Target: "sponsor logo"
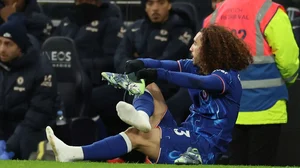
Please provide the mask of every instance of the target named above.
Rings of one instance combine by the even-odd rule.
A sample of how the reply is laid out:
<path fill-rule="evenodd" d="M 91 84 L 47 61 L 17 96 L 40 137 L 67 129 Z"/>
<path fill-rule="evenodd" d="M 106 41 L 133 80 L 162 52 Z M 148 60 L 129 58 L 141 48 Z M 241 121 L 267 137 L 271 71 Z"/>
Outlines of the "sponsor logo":
<path fill-rule="evenodd" d="M 56 68 L 71 68 L 71 58 L 72 60 L 71 55 L 73 54 L 69 51 L 46 51 L 48 52 L 43 52 L 43 55 L 46 55 L 51 62 L 53 67 Z"/>
<path fill-rule="evenodd" d="M 24 86 L 22 86 L 24 83 L 24 78 L 21 76 L 17 78 L 16 82 L 18 86 L 14 86 L 13 89 L 15 91 L 22 92 L 26 90 Z"/>
<path fill-rule="evenodd" d="M 52 75 L 45 75 L 44 78 L 44 80 L 41 84 L 41 86 L 50 87 L 52 87 Z"/>

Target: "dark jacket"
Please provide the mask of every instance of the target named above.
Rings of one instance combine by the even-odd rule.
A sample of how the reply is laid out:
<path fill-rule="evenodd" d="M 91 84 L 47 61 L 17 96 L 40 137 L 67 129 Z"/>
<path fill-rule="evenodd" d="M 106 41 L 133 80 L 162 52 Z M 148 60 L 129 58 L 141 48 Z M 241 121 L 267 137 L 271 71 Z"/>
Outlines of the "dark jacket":
<path fill-rule="evenodd" d="M 17 154 L 19 150 L 19 142 L 22 136 L 28 136 L 28 134 L 37 131 L 43 131 L 48 124 L 54 119 L 56 114 L 55 109 L 55 102 L 57 94 L 57 85 L 52 67 L 47 58 L 40 56 L 39 52 L 33 48 L 28 48 L 27 53 L 18 59 L 13 61 L 9 64 L 0 63 L 0 139 L 3 139 L 7 141 L 7 151 L 13 151 Z"/>
<path fill-rule="evenodd" d="M 181 2 L 190 3 L 194 5 L 197 11 L 197 13 L 198 17 L 197 15 L 198 22 L 200 22 L 202 28 L 202 24 L 203 20 L 213 12 L 212 5 L 212 4 L 211 0 L 175 0 L 175 2 Z"/>
<path fill-rule="evenodd" d="M 151 22 L 148 18 L 137 21 L 127 29 L 125 35 L 116 52 L 115 57 L 115 67 L 117 72 L 122 73 L 125 71 L 125 61 L 140 58 L 149 58 L 165 60 L 176 60 L 188 57 L 189 53 L 189 48 L 192 43 L 194 35 L 193 28 L 186 25 L 191 25 L 179 15 L 175 13 L 171 13 L 168 20 L 162 24 L 155 24 Z"/>
<path fill-rule="evenodd" d="M 118 73 L 122 73 L 125 71 L 125 67 L 126 61 L 131 60 L 138 58 L 150 58 L 164 60 L 177 60 L 187 58 L 189 57 L 189 48 L 193 41 L 194 34 L 193 30 L 194 28 L 190 22 L 186 19 L 180 15 L 173 12 L 171 12 L 169 18 L 165 23 L 161 24 L 155 24 L 150 21 L 148 17 L 144 19 L 137 21 L 127 29 L 125 35 L 118 48 L 116 52 L 114 60 L 115 68 Z M 164 81 L 155 82 L 160 88 L 166 100 L 173 95 L 178 90 L 178 86 L 170 84 Z"/>
<path fill-rule="evenodd" d="M 300 17 L 296 17 L 293 21 L 292 19 L 292 23 L 294 36 L 299 47 L 300 45 Z"/>
<path fill-rule="evenodd" d="M 92 81 L 94 86 L 97 85 L 104 84 L 101 80 L 101 72 L 106 71 L 113 71 L 113 58 L 115 51 L 121 40 L 121 36 L 119 34 L 120 29 L 124 22 L 119 18 L 111 14 L 112 7 L 110 3 L 104 3 L 100 8 L 97 15 L 99 17 L 95 20 L 87 24 L 81 25 L 77 24 L 76 19 L 71 16 L 64 18 L 61 23 L 58 27 L 53 34 L 53 36 L 66 36 L 72 38 L 75 42 L 81 61 L 86 73 L 90 77 Z"/>
<path fill-rule="evenodd" d="M 24 15 L 26 19 L 25 22 L 28 33 L 36 37 L 40 43 L 41 44 L 43 43 L 45 39 L 49 37 L 52 31 L 53 26 L 50 18 L 43 14 L 36 0 L 25 0 L 25 8 L 23 12 L 18 12 Z M 2 1 L 3 0 L 0 0 L 0 7 L 1 9 L 4 5 Z M 2 18 L 0 16 L 0 24 L 2 24 L 4 22 Z M 20 19 L 20 17 L 15 17 L 16 20 Z"/>

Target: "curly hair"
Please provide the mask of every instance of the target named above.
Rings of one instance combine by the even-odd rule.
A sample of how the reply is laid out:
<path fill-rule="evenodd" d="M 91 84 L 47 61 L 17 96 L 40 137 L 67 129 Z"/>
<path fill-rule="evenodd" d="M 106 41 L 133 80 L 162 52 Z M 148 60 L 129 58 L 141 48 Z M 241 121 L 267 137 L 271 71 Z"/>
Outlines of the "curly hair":
<path fill-rule="evenodd" d="M 215 25 L 211 25 L 201 30 L 202 36 L 200 39 L 201 47 L 198 55 L 199 57 L 195 63 L 200 67 L 201 73 L 208 74 L 212 72 L 217 69 L 229 70 L 232 69 L 239 71 L 245 69 L 249 64 L 253 63 L 253 58 L 248 48 L 248 47 L 244 41 L 240 39 L 231 32 L 225 28 L 220 26 Z"/>

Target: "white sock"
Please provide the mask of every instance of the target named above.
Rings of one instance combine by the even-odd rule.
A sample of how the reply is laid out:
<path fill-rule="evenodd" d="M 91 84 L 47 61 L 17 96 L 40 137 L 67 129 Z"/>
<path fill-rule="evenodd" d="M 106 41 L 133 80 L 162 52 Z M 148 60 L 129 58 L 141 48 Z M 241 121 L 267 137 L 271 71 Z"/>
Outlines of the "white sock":
<path fill-rule="evenodd" d="M 54 133 L 51 127 L 47 126 L 49 127 L 46 128 L 47 138 L 52 149 L 55 154 L 57 161 L 64 162 L 69 162 L 79 160 L 83 160 L 84 158 L 82 147 L 70 146 L 66 144 L 54 135 Z"/>
<path fill-rule="evenodd" d="M 83 160 L 84 158 L 84 154 L 82 148 L 83 147 L 72 146 L 68 146 L 69 148 L 68 153 L 70 157 L 71 160 L 76 161 Z"/>
<path fill-rule="evenodd" d="M 151 130 L 151 126 L 149 121 L 149 117 L 148 114 L 143 111 L 138 111 L 130 104 L 122 101 L 117 104 L 116 109 L 121 120 L 130 125 L 135 127 L 141 131 L 145 132 L 149 132 Z"/>
<path fill-rule="evenodd" d="M 136 111 L 140 114 L 138 115 L 143 118 L 143 120 L 150 122 L 149 119 L 149 115 L 144 111 L 140 110 Z"/>

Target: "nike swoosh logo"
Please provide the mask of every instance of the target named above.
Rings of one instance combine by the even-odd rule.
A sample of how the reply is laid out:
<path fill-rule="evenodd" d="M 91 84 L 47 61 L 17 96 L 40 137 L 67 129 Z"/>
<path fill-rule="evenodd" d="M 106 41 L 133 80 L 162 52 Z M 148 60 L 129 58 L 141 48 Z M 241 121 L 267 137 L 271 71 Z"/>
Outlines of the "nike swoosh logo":
<path fill-rule="evenodd" d="M 139 28 L 135 28 L 130 30 L 133 32 L 135 32 L 139 30 Z"/>

